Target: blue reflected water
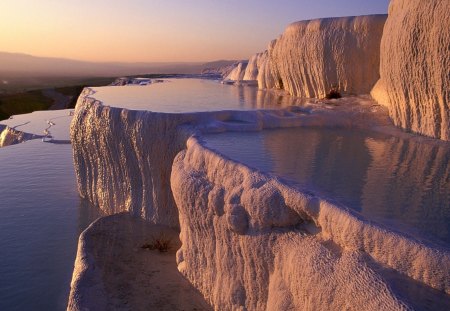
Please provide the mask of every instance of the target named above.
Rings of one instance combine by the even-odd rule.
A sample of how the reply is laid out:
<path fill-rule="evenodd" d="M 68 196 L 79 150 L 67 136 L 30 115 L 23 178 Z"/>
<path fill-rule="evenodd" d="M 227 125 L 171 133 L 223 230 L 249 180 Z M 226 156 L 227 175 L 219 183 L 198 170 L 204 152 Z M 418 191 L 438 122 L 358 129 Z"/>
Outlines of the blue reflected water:
<path fill-rule="evenodd" d="M 204 136 L 208 146 L 233 159 L 265 172 L 280 176 L 360 213 L 366 218 L 383 224 L 395 230 L 402 231 L 419 239 L 423 239 L 449 247 L 450 243 L 450 182 L 450 149 L 449 144 L 429 144 L 372 133 L 339 129 L 294 128 L 289 129 L 266 130 L 261 132 L 241 133 L 227 133 Z"/>
<path fill-rule="evenodd" d="M 43 143 L 38 139 L 21 144 L 0 149 L 0 267 L 0 310 L 64 310 L 67 302 L 79 234 L 96 216 L 88 204 L 79 198 L 73 169 L 71 145 L 58 145 Z"/>

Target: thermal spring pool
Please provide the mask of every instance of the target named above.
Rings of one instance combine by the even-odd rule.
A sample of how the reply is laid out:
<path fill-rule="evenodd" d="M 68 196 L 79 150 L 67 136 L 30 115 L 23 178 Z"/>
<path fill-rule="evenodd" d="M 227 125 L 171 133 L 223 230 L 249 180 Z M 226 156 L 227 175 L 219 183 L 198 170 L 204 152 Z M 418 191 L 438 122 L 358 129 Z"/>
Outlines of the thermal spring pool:
<path fill-rule="evenodd" d="M 278 95 L 273 92 L 259 90 L 255 87 L 226 85 L 214 80 L 200 79 L 170 79 L 160 83 L 154 83 L 147 86 L 139 86 L 133 85 L 121 87 L 111 86 L 90 88 L 96 93 L 92 96 L 101 101 L 106 105 L 136 110 L 149 110 L 155 112 L 180 113 L 204 111 L 233 110 L 238 110 L 269 109 L 284 107 L 301 103 L 301 99 Z"/>
<path fill-rule="evenodd" d="M 420 240 L 424 239 L 448 247 L 450 240 L 449 169 L 450 149 L 448 144 L 434 144 L 402 139 L 374 133 L 339 129 L 317 128 L 291 128 L 287 129 L 266 130 L 258 132 L 211 134 L 203 136 L 207 146 L 230 158 L 267 173 L 276 175 L 288 181 L 357 212 L 365 218 L 382 224 L 393 230 L 406 233 Z"/>
<path fill-rule="evenodd" d="M 78 194 L 72 159 L 72 149 L 70 144 L 59 144 L 43 143 L 40 138 L 16 145 L 0 148 L 0 211 L 1 215 L 0 222 L 0 310 L 61 310 L 65 309 L 70 288 L 70 284 L 77 247 L 78 236 L 90 223 L 96 217 L 94 208 L 80 198 Z"/>
<path fill-rule="evenodd" d="M 363 218 L 424 242 L 424 249 L 430 245 L 447 251 L 450 240 L 449 174 L 450 148 L 448 143 L 416 138 L 404 138 L 360 130 L 347 130 L 318 127 L 331 124 L 357 128 L 386 125 L 384 113 L 371 100 L 356 97 L 327 102 L 297 99 L 274 92 L 259 90 L 255 87 L 223 85 L 215 81 L 196 79 L 170 79 L 164 82 L 143 86 L 111 86 L 86 89 L 80 97 L 75 111 L 41 112 L 14 117 L 1 123 L 11 129 L 32 134 L 29 141 L 0 149 L 0 210 L 2 214 L 0 221 L 0 310 L 60 310 L 66 307 L 76 255 L 78 236 L 100 214 L 99 207 L 107 214 L 126 212 L 154 223 L 175 227 L 179 225 L 179 207 L 175 203 L 171 174 L 176 156 L 186 148 L 186 140 L 194 133 L 224 132 L 220 134 L 204 134 L 199 139 L 208 147 L 231 159 L 277 177 L 307 193 L 312 192 Z M 428 286 L 419 284 L 407 295 L 421 300 L 416 306 L 429 306 L 428 300 L 448 306 L 448 300 L 441 299 L 442 293 Z M 412 271 L 409 275 L 429 283 L 428 276 Z M 433 272 L 437 261 L 433 258 L 423 264 Z M 254 131 L 242 131 L 295 125 L 295 128 Z M 185 209 L 189 212 L 200 210 L 193 206 Z M 79 287 L 71 290 L 76 294 L 84 289 Z M 99 205 L 89 204 L 80 195 Z M 181 196 L 187 192 L 184 188 L 177 193 Z M 227 250 L 233 243 L 224 242 Z M 382 253 L 378 258 L 383 263 L 384 258 Z M 435 279 L 444 278 L 439 272 Z M 397 283 L 406 284 L 401 277 Z M 72 119 L 70 139 L 69 124 Z M 235 238 L 242 235 L 226 235 Z"/>

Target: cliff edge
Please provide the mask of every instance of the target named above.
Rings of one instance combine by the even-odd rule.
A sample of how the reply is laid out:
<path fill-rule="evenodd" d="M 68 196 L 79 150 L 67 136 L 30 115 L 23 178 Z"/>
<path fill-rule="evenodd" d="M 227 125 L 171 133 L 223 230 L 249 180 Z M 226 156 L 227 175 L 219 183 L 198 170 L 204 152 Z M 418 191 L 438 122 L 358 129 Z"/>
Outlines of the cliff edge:
<path fill-rule="evenodd" d="M 270 73 L 275 84 L 268 87 L 278 87 L 286 90 L 292 95 L 302 97 L 324 97 L 334 87 L 342 93 L 351 94 L 368 94 L 379 77 L 379 57 L 380 43 L 384 25 L 387 15 L 371 15 L 367 16 L 330 18 L 296 22 L 288 26 L 283 34 L 276 41 L 271 43 L 268 50 L 270 66 Z M 267 87 L 267 85 L 260 85 L 260 87 Z M 262 74 L 266 74 L 263 69 Z"/>
<path fill-rule="evenodd" d="M 450 20 L 449 16 L 450 8 L 450 0 L 431 0 L 427 1 L 413 0 L 392 0 L 389 9 L 389 16 L 386 23 L 381 43 L 380 70 L 380 80 L 372 91 L 372 95 L 379 103 L 388 107 L 390 116 L 396 125 L 412 132 L 449 141 L 450 137 L 450 32 Z"/>

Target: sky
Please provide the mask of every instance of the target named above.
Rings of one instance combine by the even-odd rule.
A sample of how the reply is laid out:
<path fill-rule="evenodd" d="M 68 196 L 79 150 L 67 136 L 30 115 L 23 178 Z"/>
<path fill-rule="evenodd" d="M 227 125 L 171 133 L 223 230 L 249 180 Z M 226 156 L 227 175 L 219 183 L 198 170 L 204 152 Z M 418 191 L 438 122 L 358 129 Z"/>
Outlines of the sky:
<path fill-rule="evenodd" d="M 387 13 L 389 0 L 198 0 L 0 0 L 0 51 L 30 54 L 36 56 L 59 57 L 90 61 L 151 62 L 197 62 L 224 59 L 248 59 L 252 54 L 265 50 L 269 42 L 279 36 L 287 25 L 295 21 L 334 16 L 346 16 Z"/>

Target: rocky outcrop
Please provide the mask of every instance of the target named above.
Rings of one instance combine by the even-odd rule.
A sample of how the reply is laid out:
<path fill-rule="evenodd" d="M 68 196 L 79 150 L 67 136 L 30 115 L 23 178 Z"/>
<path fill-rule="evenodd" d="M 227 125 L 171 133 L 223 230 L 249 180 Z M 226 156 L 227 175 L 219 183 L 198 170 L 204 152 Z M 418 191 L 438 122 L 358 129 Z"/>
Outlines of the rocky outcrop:
<path fill-rule="evenodd" d="M 142 112 L 104 106 L 93 98 L 89 97 L 93 92 L 89 89 L 85 89 L 78 101 L 71 127 L 71 139 L 74 150 L 74 161 L 79 193 L 82 197 L 87 198 L 107 214 L 111 214 L 123 211 L 129 211 L 132 215 L 139 216 L 154 223 L 164 224 L 173 227 L 178 227 L 178 216 L 169 186 L 170 166 L 175 155 L 183 148 L 186 138 L 177 130 L 177 126 L 190 120 L 189 115 L 175 115 L 147 112 Z"/>
<path fill-rule="evenodd" d="M 372 92 L 373 97 L 380 103 L 388 107 L 391 118 L 395 124 L 409 131 L 444 140 L 450 140 L 450 76 L 449 72 L 450 64 L 450 20 L 447 15 L 450 10 L 450 2 L 446 0 L 431 0 L 427 1 L 413 0 L 392 0 L 389 9 L 389 15 L 384 30 L 381 45 L 380 80 Z"/>
<path fill-rule="evenodd" d="M 99 218 L 86 229 L 80 236 L 78 246 L 77 258 L 74 269 L 70 296 L 67 311 L 75 311 L 94 310 L 98 311 L 117 310 L 211 310 L 200 293 L 178 272 L 175 261 L 175 253 L 179 246 L 178 232 L 165 226 L 151 224 L 141 219 L 132 217 L 127 213 L 120 213 L 115 215 Z M 168 243 L 168 249 L 163 252 L 151 248 L 156 245 L 156 241 Z"/>
<path fill-rule="evenodd" d="M 135 111 L 105 106 L 97 100 L 90 89 L 85 89 L 79 100 L 71 126 L 71 133 L 75 167 L 80 195 L 90 200 L 108 214 L 127 211 L 152 223 L 179 228 L 182 245 L 177 255 L 178 268 L 207 299 L 210 304 L 220 309 L 246 308 L 250 310 L 298 308 L 313 308 L 324 303 L 335 309 L 349 308 L 374 310 L 403 309 L 407 307 L 377 272 L 369 264 L 367 258 L 439 290 L 450 292 L 449 278 L 449 254 L 363 220 L 347 211 L 305 191 L 290 187 L 273 178 L 229 160 L 203 147 L 198 139 L 190 136 L 204 132 L 259 130 L 266 128 L 297 126 L 337 126 L 349 128 L 388 127 L 385 114 L 375 111 L 372 100 L 360 98 L 345 99 L 277 110 L 229 111 L 178 114 Z M 86 293 L 87 301 L 91 298 L 83 287 L 93 285 L 84 278 L 96 280 L 99 276 L 92 272 L 95 262 L 79 254 L 72 289 L 73 293 Z M 84 235 L 80 248 L 85 249 L 89 240 Z M 359 298 L 349 299 L 357 291 Z M 297 262 L 289 267 L 286 262 Z M 97 288 L 100 293 L 106 289 Z"/>
<path fill-rule="evenodd" d="M 227 310 L 254 310 L 319 309 L 325 305 L 331 310 L 399 310 L 407 308 L 377 273 L 368 266 L 366 255 L 380 263 L 430 286 L 449 293 L 450 253 L 432 248 L 366 221 L 312 194 L 301 192 L 259 172 L 227 159 L 203 147 L 198 140 L 191 138 L 188 142 L 186 151 L 182 151 L 175 160 L 172 171 L 171 184 L 180 215 L 180 222 L 182 246 L 177 254 L 178 268 L 202 293 L 211 304 Z"/>
<path fill-rule="evenodd" d="M 240 81 L 244 79 L 244 75 L 245 75 L 248 62 L 239 62 L 236 67 L 226 76 L 224 80 L 235 81 Z"/>
<path fill-rule="evenodd" d="M 4 147 L 20 143 L 28 140 L 38 138 L 43 136 L 27 133 L 13 129 L 14 128 L 0 124 L 0 147 Z"/>
<path fill-rule="evenodd" d="M 218 60 L 220 61 L 216 61 L 203 64 L 203 68 L 204 67 L 201 71 L 202 76 L 203 75 L 219 75 L 223 78 L 224 78 L 229 75 L 230 72 L 236 67 L 239 62 L 240 61 L 230 60 Z"/>
<path fill-rule="evenodd" d="M 258 74 L 257 78 L 258 84 L 259 89 L 270 89 L 277 88 L 282 89 L 281 85 L 279 84 L 280 78 L 278 75 L 274 65 L 273 65 L 271 60 L 270 55 L 277 40 L 273 40 L 269 45 L 269 48 L 261 56 L 259 63 Z"/>
<path fill-rule="evenodd" d="M 105 106 L 94 98 L 91 90 L 87 87 L 79 98 L 71 125 L 71 139 L 74 152 L 74 161 L 79 193 L 108 214 L 125 211 L 155 223 L 178 227 L 178 212 L 169 185 L 172 162 L 178 152 L 184 149 L 187 138 L 196 131 L 257 130 L 270 127 L 312 125 L 337 124 L 348 126 L 366 126 L 367 122 L 360 123 L 359 119 L 354 117 L 353 112 L 333 113 L 328 109 L 298 109 L 292 108 L 276 110 L 242 111 L 227 111 L 177 114 L 136 111 Z M 369 109 L 365 113 L 372 114 Z"/>
<path fill-rule="evenodd" d="M 268 63 L 261 66 L 268 67 L 260 70 L 262 76 L 258 79 L 260 88 L 275 87 L 284 89 L 294 96 L 305 97 L 324 97 L 333 87 L 345 94 L 368 94 L 379 77 L 379 59 L 380 43 L 386 16 L 382 15 L 330 18 L 296 22 L 288 26 L 284 33 L 268 47 Z M 266 78 L 269 73 L 270 79 Z"/>
<path fill-rule="evenodd" d="M 258 76 L 259 67 L 261 66 L 260 62 L 263 55 L 263 53 L 257 53 L 250 58 L 244 74 L 243 79 L 245 81 L 250 81 L 257 80 Z"/>

